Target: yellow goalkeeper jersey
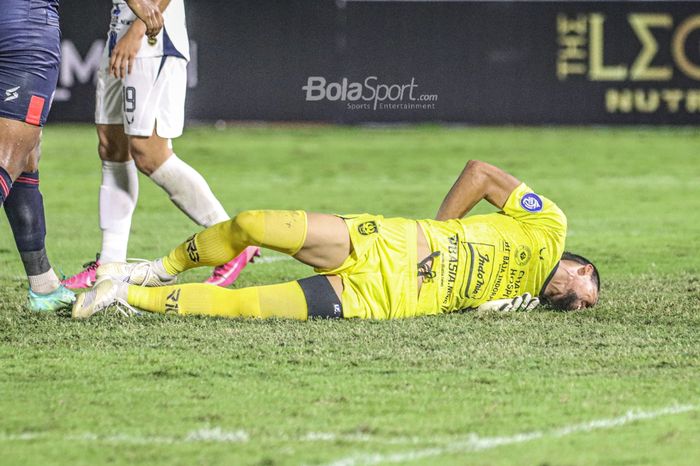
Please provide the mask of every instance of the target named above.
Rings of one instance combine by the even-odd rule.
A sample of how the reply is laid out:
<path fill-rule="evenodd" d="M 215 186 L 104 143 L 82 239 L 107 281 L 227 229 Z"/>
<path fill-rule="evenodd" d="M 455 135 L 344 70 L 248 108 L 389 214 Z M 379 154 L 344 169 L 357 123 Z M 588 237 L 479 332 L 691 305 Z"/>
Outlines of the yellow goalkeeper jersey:
<path fill-rule="evenodd" d="M 432 250 L 441 252 L 433 262 L 432 275 L 425 279 L 420 293 L 417 314 L 445 313 L 478 306 L 487 301 L 517 296 L 527 292 L 535 296 L 539 295 L 556 268 L 564 250 L 567 225 L 566 217 L 554 202 L 533 192 L 524 182 L 512 192 L 501 212 L 446 221 L 424 220 L 419 221 Z"/>

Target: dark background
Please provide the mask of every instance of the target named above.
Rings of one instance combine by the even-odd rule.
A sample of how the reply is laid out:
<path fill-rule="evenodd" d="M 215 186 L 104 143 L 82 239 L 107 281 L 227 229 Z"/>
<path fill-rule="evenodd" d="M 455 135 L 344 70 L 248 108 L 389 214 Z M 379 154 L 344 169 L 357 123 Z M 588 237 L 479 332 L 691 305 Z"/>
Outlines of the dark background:
<path fill-rule="evenodd" d="M 192 62 L 186 114 L 189 120 L 220 120 L 321 121 L 341 123 L 438 121 L 483 124 L 695 124 L 699 110 L 686 108 L 683 101 L 675 112 L 662 104 L 654 111 L 607 112 L 604 97 L 609 88 L 646 92 L 668 89 L 694 92 L 700 82 L 687 76 L 674 64 L 670 41 L 679 24 L 700 12 L 700 5 L 693 2 L 427 2 L 303 0 L 199 0 L 186 2 L 190 39 L 196 43 L 196 59 Z M 556 64 L 558 50 L 557 15 L 601 13 L 606 16 L 604 51 L 606 64 L 624 64 L 629 68 L 643 47 L 627 20 L 630 13 L 669 13 L 673 19 L 673 27 L 652 29 L 659 48 L 651 65 L 674 67 L 671 81 L 592 81 L 586 76 L 572 76 L 563 81 L 557 77 Z M 306 102 L 303 89 L 309 76 L 322 76 L 330 81 L 362 81 L 368 76 L 376 76 L 381 83 L 408 83 L 414 77 L 418 92 L 438 95 L 433 109 L 397 110 L 349 110 L 343 101 Z M 111 4 L 105 0 L 93 2 L 62 2 L 61 8 L 64 51 L 69 41 L 84 60 L 96 40 L 105 38 Z M 72 69 L 69 62 L 63 67 L 58 98 L 52 110 L 50 121 L 92 121 L 94 109 L 94 89 L 92 79 L 67 79 Z M 689 35 L 684 48 L 689 59 L 700 66 L 700 28 Z"/>

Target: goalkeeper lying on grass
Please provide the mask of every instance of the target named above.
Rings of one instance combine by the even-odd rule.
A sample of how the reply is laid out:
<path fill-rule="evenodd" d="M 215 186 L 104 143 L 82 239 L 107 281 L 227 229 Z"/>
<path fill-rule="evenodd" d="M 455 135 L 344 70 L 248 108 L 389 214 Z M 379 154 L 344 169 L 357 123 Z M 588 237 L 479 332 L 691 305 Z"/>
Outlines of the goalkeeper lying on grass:
<path fill-rule="evenodd" d="M 153 312 L 230 317 L 279 317 L 305 320 L 312 317 L 391 319 L 451 312 L 472 308 L 515 309 L 534 308 L 540 299 L 555 308 L 567 310 L 581 309 L 595 305 L 599 294 L 599 277 L 595 266 L 583 257 L 564 252 L 567 218 L 552 201 L 536 194 L 526 185 L 498 168 L 483 162 L 470 161 L 444 200 L 435 220 L 415 220 L 368 215 L 337 216 L 299 211 L 247 211 L 192 236 L 166 256 L 151 262 L 103 264 L 97 271 L 97 283 L 93 289 L 79 296 L 73 308 L 73 318 L 86 318 L 114 304 Z M 238 289 L 227 289 L 199 283 L 175 285 L 176 276 L 183 271 L 202 266 L 216 266 L 227 262 L 249 246 L 258 246 L 289 254 L 299 261 L 314 267 L 318 275 L 287 283 Z M 464 217 L 482 198 L 501 209 L 498 213 Z"/>

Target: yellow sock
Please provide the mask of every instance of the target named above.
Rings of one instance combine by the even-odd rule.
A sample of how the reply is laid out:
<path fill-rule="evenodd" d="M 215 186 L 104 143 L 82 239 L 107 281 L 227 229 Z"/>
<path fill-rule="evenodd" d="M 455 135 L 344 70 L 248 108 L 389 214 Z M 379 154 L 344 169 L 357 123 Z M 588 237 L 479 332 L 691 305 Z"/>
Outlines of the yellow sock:
<path fill-rule="evenodd" d="M 174 249 L 162 260 L 165 270 L 172 276 L 189 269 L 202 266 L 216 266 L 227 263 L 239 254 L 248 246 L 261 246 L 291 255 L 296 254 L 305 243 L 307 231 L 307 220 L 305 211 L 243 211 L 232 219 L 210 227 L 192 236 L 179 246 Z"/>
<path fill-rule="evenodd" d="M 159 313 L 175 313 L 183 315 L 203 315 L 225 317 L 243 317 L 266 318 L 274 317 L 307 320 L 308 310 L 305 296 L 297 281 L 279 284 L 238 289 L 228 289 L 212 285 L 196 283 L 152 288 L 129 285 L 127 303 L 144 310 Z"/>

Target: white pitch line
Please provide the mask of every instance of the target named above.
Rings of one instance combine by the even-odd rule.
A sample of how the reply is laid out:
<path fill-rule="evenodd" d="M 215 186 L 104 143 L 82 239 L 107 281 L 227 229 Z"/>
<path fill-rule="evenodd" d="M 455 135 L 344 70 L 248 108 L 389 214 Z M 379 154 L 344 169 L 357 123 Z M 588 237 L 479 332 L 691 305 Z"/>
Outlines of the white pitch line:
<path fill-rule="evenodd" d="M 284 261 L 290 261 L 295 260 L 291 257 L 287 256 L 263 256 L 261 257 L 255 258 L 253 265 L 254 264 L 262 264 L 279 262 Z"/>
<path fill-rule="evenodd" d="M 698 410 L 699 405 L 675 405 L 653 411 L 628 411 L 625 415 L 615 418 L 601 419 L 560 427 L 546 432 L 538 431 L 519 433 L 511 436 L 483 437 L 473 434 L 466 437 L 379 437 L 364 433 L 348 434 L 328 432 L 311 432 L 296 438 L 278 437 L 272 440 L 283 440 L 300 442 L 338 442 L 388 444 L 405 446 L 434 443 L 445 443 L 439 446 L 386 454 L 379 453 L 354 455 L 329 463 L 330 466 L 363 466 L 384 463 L 403 463 L 420 459 L 448 454 L 472 452 L 490 449 L 502 446 L 527 442 L 543 438 L 559 438 L 574 434 L 618 427 L 636 421 L 648 420 L 663 416 L 683 413 Z M 90 432 L 58 435 L 46 432 L 0 433 L 0 442 L 57 441 L 141 445 L 166 445 L 190 443 L 216 443 L 241 444 L 251 442 L 251 436 L 244 430 L 227 431 L 219 427 L 206 427 L 191 431 L 181 436 L 156 436 L 125 434 L 101 434 Z M 272 439 L 256 439 L 268 441 Z"/>
<path fill-rule="evenodd" d="M 568 436 L 573 434 L 617 427 L 636 421 L 650 420 L 658 417 L 684 413 L 697 410 L 699 405 L 674 405 L 653 411 L 640 411 L 630 410 L 625 415 L 615 418 L 600 419 L 582 423 L 565 426 L 545 432 L 539 431 L 525 432 L 509 436 L 495 437 L 481 437 L 473 433 L 465 439 L 449 443 L 443 446 L 385 454 L 379 453 L 374 453 L 355 455 L 339 459 L 328 464 L 328 466 L 366 466 L 387 463 L 403 463 L 420 459 L 458 453 L 472 452 L 490 449 L 505 445 L 523 443 L 547 437 L 556 438 Z"/>
<path fill-rule="evenodd" d="M 218 427 L 213 428 L 204 428 L 192 431 L 185 436 L 185 442 L 211 442 L 238 443 L 247 442 L 250 438 L 247 432 L 242 430 L 232 431 L 225 431 Z"/>
<path fill-rule="evenodd" d="M 156 436 L 125 434 L 99 434 L 92 432 L 77 433 L 60 436 L 45 432 L 5 433 L 0 433 L 0 442 L 10 442 L 44 440 L 55 441 L 88 442 L 140 445 L 192 443 L 245 443 L 250 440 L 250 436 L 245 430 L 227 431 L 219 427 L 209 427 L 191 431 L 183 436 Z M 328 432 L 310 432 L 300 437 L 278 437 L 274 440 L 282 440 L 296 442 L 331 442 L 378 443 L 398 445 L 412 445 L 424 443 L 419 437 L 413 438 L 400 437 L 384 438 L 361 433 L 353 434 L 347 434 Z"/>
<path fill-rule="evenodd" d="M 365 443 L 374 443 L 400 445 L 416 445 L 428 443 L 428 441 L 419 437 L 382 437 L 361 433 L 344 433 L 322 432 L 310 432 L 298 438 L 288 440 L 300 442 L 342 442 Z M 440 442 L 445 442 L 445 439 L 441 439 Z M 430 441 L 436 440 L 431 437 Z"/>
<path fill-rule="evenodd" d="M 118 434 L 102 435 L 89 432 L 60 436 L 55 436 L 48 433 L 26 433 L 14 434 L 0 433 L 0 441 L 10 442 L 17 441 L 49 440 L 87 442 L 94 442 L 139 445 L 197 443 L 245 443 L 249 441 L 249 434 L 243 430 L 231 431 L 226 431 L 218 427 L 213 428 L 203 428 L 191 431 L 182 437 L 166 436 L 148 436 L 124 434 Z"/>

